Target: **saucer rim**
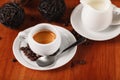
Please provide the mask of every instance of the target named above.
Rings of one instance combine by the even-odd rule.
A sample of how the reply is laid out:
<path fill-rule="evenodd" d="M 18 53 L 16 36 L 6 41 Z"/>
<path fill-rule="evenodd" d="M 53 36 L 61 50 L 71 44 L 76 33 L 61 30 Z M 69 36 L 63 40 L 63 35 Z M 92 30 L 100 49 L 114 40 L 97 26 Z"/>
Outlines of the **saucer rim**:
<path fill-rule="evenodd" d="M 99 38 L 100 36 L 97 36 L 97 38 L 93 38 L 96 37 L 96 36 L 92 35 L 93 34 L 93 31 L 85 28 L 83 28 L 83 26 L 80 25 L 80 23 L 82 24 L 81 19 L 76 18 L 76 20 L 73 20 L 73 18 L 77 16 L 77 17 L 80 17 L 80 15 L 79 16 L 75 15 L 76 13 L 78 13 L 79 10 L 81 11 L 83 6 L 82 4 L 79 4 L 74 9 L 71 14 L 70 20 L 71 24 L 74 30 L 76 31 L 77 33 L 80 34 L 81 36 L 86 37 L 87 39 L 94 40 L 94 41 L 105 41 L 105 40 L 109 40 L 116 37 L 120 34 L 120 28 L 119 27 L 120 27 L 120 25 L 117 26 L 118 28 L 116 30 L 119 29 L 117 32 L 117 33 L 114 33 L 114 36 L 113 35 L 112 36 L 105 36 L 104 34 L 103 36 L 105 36 L 104 38 Z M 94 32 L 94 33 L 100 33 L 100 32 Z M 88 34 L 87 32 L 91 33 L 91 34 Z M 80 20 L 80 23 L 77 21 Z M 78 25 L 75 24 L 76 22 Z M 78 27 L 78 26 L 81 26 L 81 27 Z M 81 12 L 79 12 L 81 14 Z M 111 24 L 110 26 L 112 26 Z M 81 30 L 81 29 L 83 29 Z M 82 31 L 82 30 L 84 30 Z M 83 32 L 83 31 L 85 31 Z M 114 27 L 114 26 L 113 26 Z M 88 30 L 89 30 L 89 31 Z M 108 32 L 108 31 L 107 32 Z M 110 31 L 109 31 L 110 32 Z M 119 31 L 119 32 L 118 31 Z M 92 33 L 91 32 L 92 32 Z M 102 34 L 102 33 L 101 34 Z M 91 37 L 92 36 L 92 37 Z"/>
<path fill-rule="evenodd" d="M 30 69 L 33 69 L 33 70 L 43 70 L 44 71 L 44 70 L 52 70 L 52 69 L 55 69 L 63 66 L 68 63 L 74 56 L 76 54 L 76 51 L 77 51 L 77 46 L 73 48 L 71 53 L 72 53 L 72 56 L 70 56 L 70 55 L 68 56 L 69 57 L 69 60 L 62 63 L 61 65 L 55 67 L 53 66 L 49 68 L 49 67 L 39 67 L 38 69 L 37 67 L 34 66 L 28 62 L 22 57 L 22 54 L 21 57 L 19 55 L 17 55 L 17 53 L 21 53 L 20 50 L 18 49 L 20 46 L 21 42 L 20 42 L 21 40 L 19 39 L 19 35 L 18 34 L 13 43 L 13 48 L 12 49 L 13 49 L 13 53 L 16 59 L 18 60 L 18 62 L 24 66 Z M 69 33 L 70 35 L 72 35 L 73 41 L 76 41 L 75 37 L 74 36 L 69 30 L 68 30 L 59 26 L 54 25 L 57 29 L 62 29 L 63 30 L 64 29 L 64 31 L 67 31 L 67 33 Z M 26 31 L 26 32 L 28 31 L 29 32 L 30 29 L 32 29 L 33 27 L 30 27 L 30 28 L 23 30 L 24 33 Z M 19 47 L 17 48 L 16 46 L 17 43 Z M 19 52 L 17 50 L 19 50 Z M 19 40 L 19 41 L 18 41 Z M 17 49 L 17 50 L 16 50 Z M 31 66 L 30 66 L 31 65 Z"/>

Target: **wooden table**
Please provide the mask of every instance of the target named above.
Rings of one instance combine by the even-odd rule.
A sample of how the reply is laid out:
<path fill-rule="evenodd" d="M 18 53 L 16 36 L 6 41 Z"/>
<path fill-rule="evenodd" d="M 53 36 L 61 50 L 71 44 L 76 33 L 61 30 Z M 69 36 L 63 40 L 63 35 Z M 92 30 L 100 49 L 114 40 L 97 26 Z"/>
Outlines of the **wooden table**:
<path fill-rule="evenodd" d="M 79 4 L 79 0 L 65 0 L 67 7 L 67 9 L 65 14 L 65 18 L 62 23 L 56 22 L 49 22 L 43 19 L 40 14 L 37 8 L 38 3 L 39 5 L 39 0 L 33 0 L 31 4 L 31 7 L 27 6 L 24 7 L 26 15 L 25 18 L 25 20 L 22 26 L 21 25 L 21 29 L 15 30 L 13 30 L 1 24 L 0 25 L 0 80 L 120 80 L 120 36 L 117 37 L 111 40 L 99 42 L 95 41 L 88 41 L 87 44 L 85 44 L 78 46 L 78 48 L 76 54 L 72 60 L 70 62 L 63 66 L 57 69 L 48 71 L 38 71 L 29 69 L 20 64 L 20 63 L 13 60 L 15 58 L 13 54 L 12 48 L 13 42 L 19 31 L 20 31 L 27 28 L 39 23 L 46 22 L 53 24 L 59 25 L 69 30 L 72 30 L 72 26 L 71 25 L 65 26 L 64 24 L 67 19 L 69 19 L 69 17 L 74 7 L 78 5 Z M 113 4 L 118 5 L 116 6 L 120 7 L 120 1 L 118 0 L 112 0 Z M 0 0 L 0 6 L 4 5 L 3 4 L 8 2 L 10 0 Z M 75 64 L 76 61 L 83 61 L 83 60 L 87 63 L 85 64 Z"/>

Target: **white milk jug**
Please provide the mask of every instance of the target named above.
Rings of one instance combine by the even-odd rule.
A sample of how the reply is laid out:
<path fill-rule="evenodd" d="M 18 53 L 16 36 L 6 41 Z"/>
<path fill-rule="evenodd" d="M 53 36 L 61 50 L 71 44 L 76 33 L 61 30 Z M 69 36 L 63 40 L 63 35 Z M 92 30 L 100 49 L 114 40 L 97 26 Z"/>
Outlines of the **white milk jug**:
<path fill-rule="evenodd" d="M 84 28 L 89 29 L 95 31 L 101 31 L 109 27 L 112 22 L 112 16 L 113 18 L 112 13 L 113 9 L 112 4 L 110 0 L 80 0 L 80 1 L 83 6 L 81 14 L 81 18 L 82 22 Z"/>

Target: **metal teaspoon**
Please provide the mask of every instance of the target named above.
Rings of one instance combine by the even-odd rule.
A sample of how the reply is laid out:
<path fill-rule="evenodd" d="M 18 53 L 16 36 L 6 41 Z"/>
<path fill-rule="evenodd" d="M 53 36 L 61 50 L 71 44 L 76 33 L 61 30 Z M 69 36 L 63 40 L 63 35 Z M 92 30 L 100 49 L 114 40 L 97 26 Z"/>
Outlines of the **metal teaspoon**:
<path fill-rule="evenodd" d="M 58 54 L 57 54 L 60 50 L 57 51 L 53 54 L 55 55 L 47 56 L 43 56 L 37 59 L 36 62 L 40 67 L 44 67 L 48 66 L 52 64 L 56 61 L 56 57 L 60 55 L 62 53 L 68 50 L 73 47 L 76 47 L 74 46 L 79 45 L 85 42 L 86 42 L 87 39 L 83 37 L 80 37 L 78 40 L 63 50 Z"/>

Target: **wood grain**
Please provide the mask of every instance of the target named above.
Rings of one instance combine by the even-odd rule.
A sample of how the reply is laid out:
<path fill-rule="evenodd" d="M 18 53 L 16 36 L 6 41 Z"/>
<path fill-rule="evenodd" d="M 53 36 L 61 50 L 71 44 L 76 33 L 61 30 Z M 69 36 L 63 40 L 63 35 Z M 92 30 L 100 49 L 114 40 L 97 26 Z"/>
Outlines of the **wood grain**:
<path fill-rule="evenodd" d="M 73 9 L 76 6 L 80 3 L 79 0 L 65 0 L 67 7 L 67 9 L 62 22 L 49 22 L 44 19 L 40 14 L 37 8 L 39 3 L 39 0 L 32 0 L 32 2 L 28 5 L 30 6 L 25 6 L 24 9 L 26 14 L 24 23 L 23 24 L 20 29 L 16 30 L 13 30 L 1 24 L 0 25 L 0 80 L 120 80 L 120 36 L 117 37 L 111 40 L 99 42 L 94 41 L 90 41 L 90 40 L 85 44 L 78 46 L 78 48 L 76 54 L 72 60 L 64 66 L 54 70 L 46 71 L 38 71 L 29 69 L 25 67 L 18 62 L 13 62 L 14 57 L 12 49 L 13 42 L 19 31 L 23 30 L 39 23 L 47 22 L 53 24 L 59 25 L 69 30 L 71 30 L 73 29 L 71 25 L 65 26 L 64 27 L 65 21 L 67 21 L 68 20 Z M 118 0 L 112 0 L 113 4 L 118 5 L 116 6 L 120 7 L 120 1 Z M 86 64 L 80 65 L 81 64 L 76 64 L 73 62 L 82 61 L 80 60 L 85 60 L 86 62 Z M 9 1 L 10 0 L 0 0 L 0 6 L 1 6 Z"/>

